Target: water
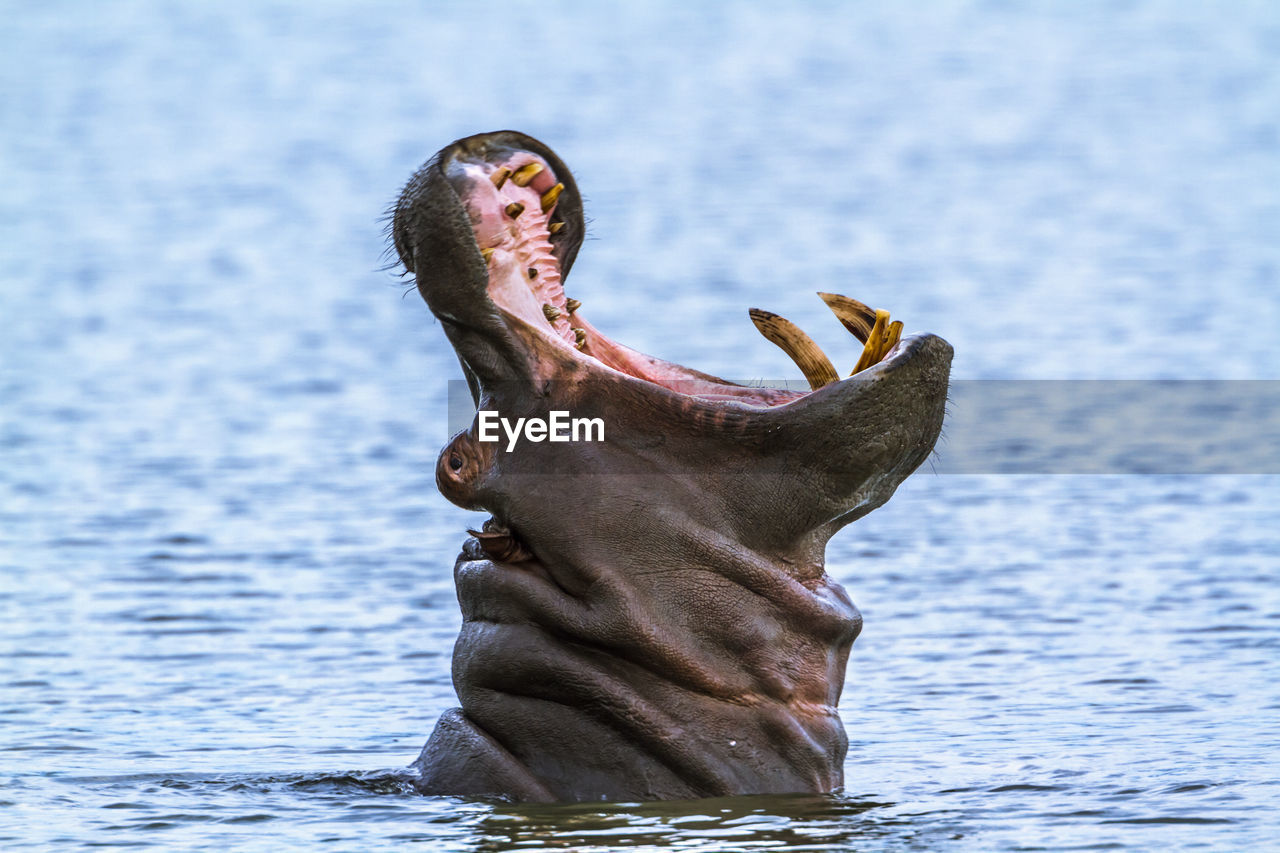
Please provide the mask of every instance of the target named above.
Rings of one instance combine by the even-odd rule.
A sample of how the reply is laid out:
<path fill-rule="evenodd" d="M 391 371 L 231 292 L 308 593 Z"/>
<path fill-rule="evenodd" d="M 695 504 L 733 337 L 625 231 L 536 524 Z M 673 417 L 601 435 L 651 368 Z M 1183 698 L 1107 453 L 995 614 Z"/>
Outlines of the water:
<path fill-rule="evenodd" d="M 1274 476 L 920 475 L 832 543 L 827 562 L 865 614 L 841 707 L 851 738 L 845 794 L 667 804 L 518 807 L 418 797 L 400 776 L 453 696 L 447 661 L 459 620 L 449 572 L 464 527 L 478 520 L 438 497 L 432 479 L 457 361 L 418 298 L 381 267 L 380 214 L 418 162 L 454 137 L 509 126 L 546 139 L 575 170 L 594 223 L 569 286 L 602 329 L 641 349 L 721 375 L 788 378 L 796 371 L 748 325 L 749 304 L 780 312 L 808 329 L 840 365 L 857 354 L 812 291 L 842 291 L 952 340 L 960 379 L 1279 378 L 1280 16 L 1273 4 L 1089 3 L 946 3 L 915 16 L 894 4 L 637 4 L 621 10 L 552 1 L 483 11 L 474 5 L 49 4 L 6 14 L 0 86 L 0 847 L 87 848 L 358 849 L 415 841 L 437 850 L 572 849 L 1256 849 L 1274 842 L 1280 738 L 1280 481 Z"/>

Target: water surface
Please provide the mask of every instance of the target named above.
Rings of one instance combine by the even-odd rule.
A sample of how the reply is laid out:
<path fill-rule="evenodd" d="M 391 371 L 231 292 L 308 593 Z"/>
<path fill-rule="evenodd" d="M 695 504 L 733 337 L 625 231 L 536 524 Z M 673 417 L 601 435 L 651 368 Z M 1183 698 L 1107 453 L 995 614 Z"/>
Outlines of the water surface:
<path fill-rule="evenodd" d="M 0 71 L 0 832 L 4 848 L 359 849 L 419 841 L 433 850 L 574 849 L 1257 849 L 1275 841 L 1280 724 L 1280 479 L 1275 476 L 935 475 L 927 465 L 886 506 L 834 539 L 827 562 L 865 614 L 841 707 L 851 741 L 843 795 L 523 808 L 416 796 L 402 778 L 440 712 L 454 703 L 448 660 L 459 619 L 449 571 L 464 528 L 479 519 L 444 502 L 432 482 L 456 360 L 418 297 L 382 266 L 379 216 L 414 167 L 452 138 L 512 126 L 546 139 L 576 171 L 593 224 L 569 287 L 608 333 L 643 350 L 725 376 L 794 378 L 796 370 L 749 326 L 750 304 L 790 316 L 850 366 L 857 352 L 812 292 L 842 291 L 953 341 L 961 379 L 1280 379 L 1280 125 L 1280 19 L 1273 4 L 1091 3 L 939 3 L 916 15 L 895 4 L 635 4 L 623 10 L 552 1 L 493 8 L 464 4 L 138 4 L 50 4 L 8 15 Z"/>

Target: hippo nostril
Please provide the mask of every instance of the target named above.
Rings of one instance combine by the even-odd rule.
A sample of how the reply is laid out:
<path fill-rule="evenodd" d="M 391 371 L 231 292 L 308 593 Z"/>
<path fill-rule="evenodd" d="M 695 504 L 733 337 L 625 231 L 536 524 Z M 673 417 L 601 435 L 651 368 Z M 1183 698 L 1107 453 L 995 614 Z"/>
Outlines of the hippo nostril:
<path fill-rule="evenodd" d="M 451 454 L 449 460 L 450 468 L 455 471 L 459 471 L 463 466 L 463 461 L 459 455 L 455 454 Z"/>

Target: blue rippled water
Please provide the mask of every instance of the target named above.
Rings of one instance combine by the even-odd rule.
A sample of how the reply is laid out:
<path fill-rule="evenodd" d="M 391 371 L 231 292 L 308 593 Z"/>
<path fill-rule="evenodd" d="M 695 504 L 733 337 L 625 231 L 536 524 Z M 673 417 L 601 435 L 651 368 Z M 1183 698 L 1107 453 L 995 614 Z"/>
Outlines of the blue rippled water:
<path fill-rule="evenodd" d="M 51 3 L 6 11 L 0 56 L 0 848 L 365 849 L 418 842 L 430 849 L 1262 850 L 1280 835 L 1280 479 L 1275 476 L 935 475 L 926 465 L 889 504 L 834 539 L 827 562 L 865 614 L 841 707 L 851 741 L 844 794 L 641 805 L 514 807 L 416 796 L 401 775 L 452 698 L 448 658 L 459 621 L 449 569 L 471 515 L 444 502 L 432 482 L 456 360 L 419 298 L 383 266 L 380 215 L 413 168 L 447 141 L 475 132 L 513 126 L 548 141 L 575 170 L 593 224 L 569 287 L 603 330 L 638 348 L 724 376 L 794 378 L 796 370 L 749 326 L 752 304 L 792 317 L 842 364 L 857 353 L 812 292 L 843 291 L 953 342 L 958 379 L 1280 379 L 1280 8 L 1271 3 L 1061 2 L 631 4 L 622 8 L 552 1 L 522 4 Z"/>

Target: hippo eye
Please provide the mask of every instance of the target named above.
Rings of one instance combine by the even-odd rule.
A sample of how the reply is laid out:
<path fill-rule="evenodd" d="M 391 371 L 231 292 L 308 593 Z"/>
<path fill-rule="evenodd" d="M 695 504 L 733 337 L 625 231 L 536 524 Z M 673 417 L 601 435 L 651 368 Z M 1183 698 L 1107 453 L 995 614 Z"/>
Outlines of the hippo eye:
<path fill-rule="evenodd" d="M 459 455 L 455 454 L 451 454 L 449 460 L 449 465 L 452 470 L 459 471 L 463 466 L 463 461 Z"/>

